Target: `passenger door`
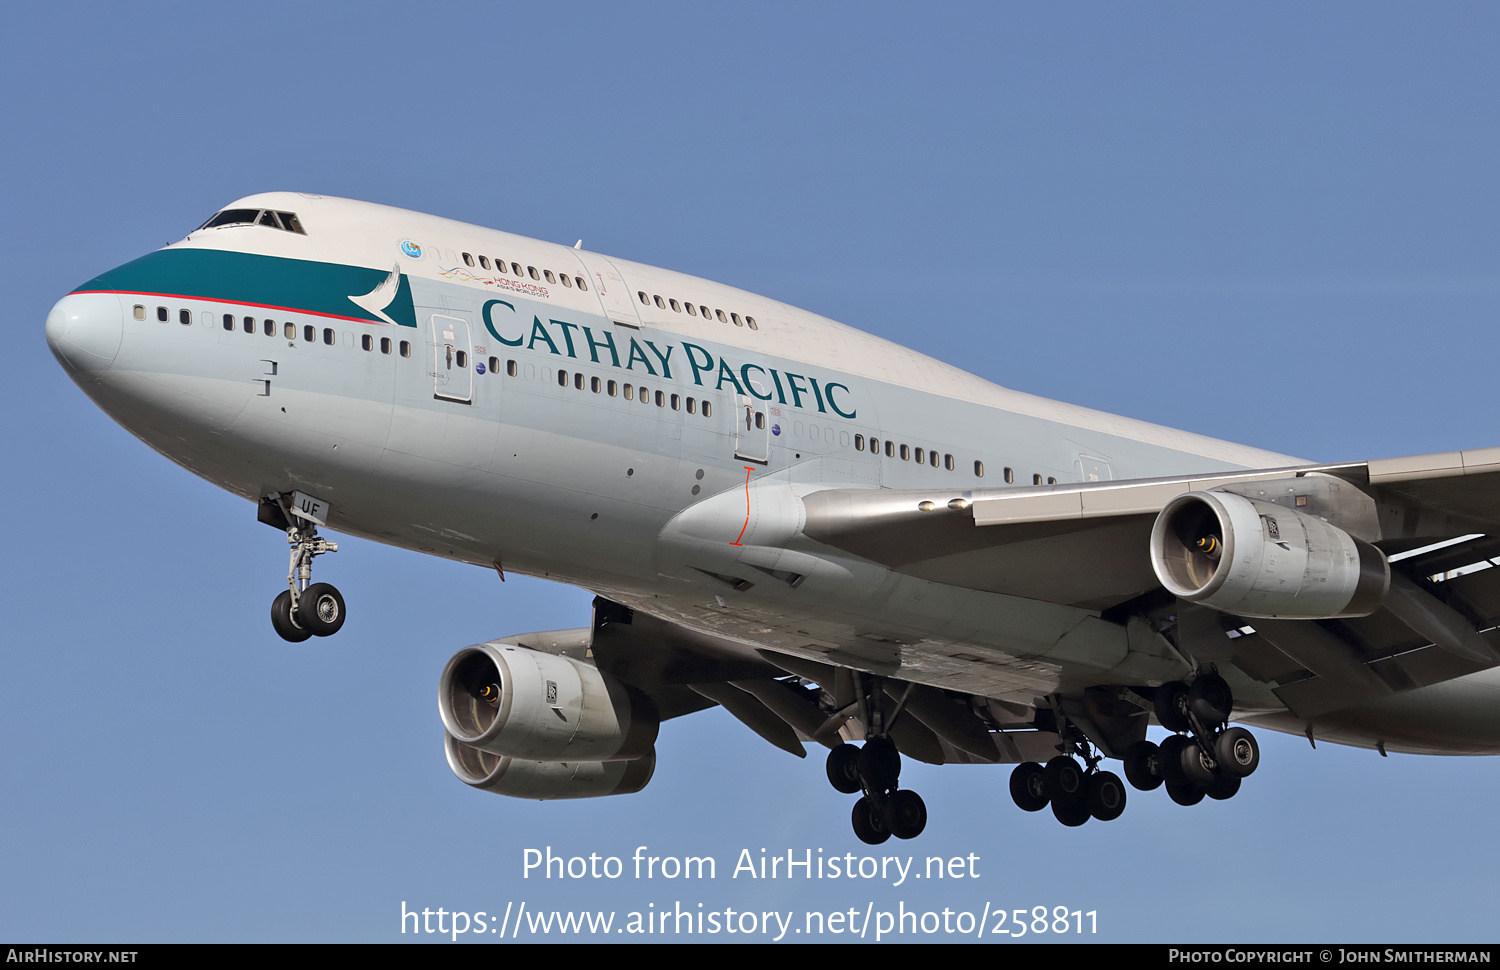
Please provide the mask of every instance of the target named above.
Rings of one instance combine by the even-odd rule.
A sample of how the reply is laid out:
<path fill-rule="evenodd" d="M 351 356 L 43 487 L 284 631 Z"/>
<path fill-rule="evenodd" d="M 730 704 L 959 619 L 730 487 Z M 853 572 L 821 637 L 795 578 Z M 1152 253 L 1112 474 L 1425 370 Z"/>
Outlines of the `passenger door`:
<path fill-rule="evenodd" d="M 445 314 L 433 314 L 430 319 L 430 356 L 435 398 L 472 404 L 472 344 L 469 322 L 459 317 Z"/>
<path fill-rule="evenodd" d="M 767 463 L 769 459 L 770 424 L 765 403 L 748 395 L 736 395 L 736 457 L 761 463 Z"/>

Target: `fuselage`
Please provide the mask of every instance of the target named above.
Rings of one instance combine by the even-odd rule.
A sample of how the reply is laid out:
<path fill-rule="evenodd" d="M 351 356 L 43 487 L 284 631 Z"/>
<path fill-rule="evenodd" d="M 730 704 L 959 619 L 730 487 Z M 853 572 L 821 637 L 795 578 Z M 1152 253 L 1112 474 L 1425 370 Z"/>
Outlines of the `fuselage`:
<path fill-rule="evenodd" d="M 1297 459 L 1017 393 L 856 329 L 742 290 L 612 257 L 384 206 L 292 193 L 266 193 L 233 202 L 221 224 L 90 280 L 57 304 L 48 321 L 48 341 L 75 379 L 111 417 L 173 461 L 250 501 L 299 489 L 331 503 L 330 528 L 426 553 L 575 584 L 677 624 L 754 645 L 876 670 L 899 665 L 903 679 L 1031 704 L 1036 696 L 1095 683 L 1156 683 L 1182 675 L 1183 658 L 1100 618 L 1094 609 L 936 584 L 818 546 L 799 532 L 798 496 L 825 488 L 930 488 L 945 498 L 971 489 L 1286 466 Z M 1247 710 L 1279 711 L 1274 697 L 1247 684 Z"/>

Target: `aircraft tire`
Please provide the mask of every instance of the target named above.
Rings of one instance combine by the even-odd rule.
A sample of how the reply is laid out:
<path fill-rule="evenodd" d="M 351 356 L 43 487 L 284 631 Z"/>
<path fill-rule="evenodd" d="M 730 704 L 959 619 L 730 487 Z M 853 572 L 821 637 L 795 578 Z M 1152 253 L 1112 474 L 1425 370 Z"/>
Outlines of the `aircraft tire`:
<path fill-rule="evenodd" d="M 1163 685 L 1156 690 L 1154 701 L 1154 712 L 1160 725 L 1170 732 L 1179 733 L 1191 730 L 1191 726 L 1184 712 L 1188 690 L 1187 686 L 1180 682 L 1172 682 Z"/>
<path fill-rule="evenodd" d="M 900 756 L 894 742 L 886 736 L 869 739 L 859 751 L 857 768 L 862 779 L 872 790 L 883 791 L 894 788 L 898 782 L 900 770 Z"/>
<path fill-rule="evenodd" d="M 1232 693 L 1226 681 L 1217 674 L 1206 674 L 1195 679 L 1188 691 L 1188 708 L 1206 725 L 1221 725 L 1228 720 L 1232 711 L 1233 701 Z"/>
<path fill-rule="evenodd" d="M 1207 789 L 1205 793 L 1208 798 L 1221 801 L 1231 798 L 1239 791 L 1241 784 L 1241 777 L 1221 772 L 1216 777 L 1214 782 Z"/>
<path fill-rule="evenodd" d="M 1126 752 L 1124 760 L 1124 770 L 1126 779 L 1132 786 L 1141 791 L 1150 791 L 1160 787 L 1164 779 L 1160 772 L 1160 750 L 1156 744 L 1147 740 L 1143 740 L 1131 746 Z"/>
<path fill-rule="evenodd" d="M 859 764 L 860 747 L 844 742 L 830 750 L 827 758 L 826 767 L 828 780 L 834 789 L 846 795 L 861 791 Z"/>
<path fill-rule="evenodd" d="M 1055 818 L 1066 827 L 1076 827 L 1085 824 L 1092 816 L 1087 802 L 1083 797 L 1072 801 L 1061 801 L 1054 799 L 1051 803 L 1052 810 Z"/>
<path fill-rule="evenodd" d="M 346 618 L 346 609 L 342 596 L 333 585 L 325 583 L 317 583 L 309 586 L 300 596 L 296 618 L 298 625 L 317 636 L 331 636 L 340 630 Z"/>
<path fill-rule="evenodd" d="M 1252 774 L 1258 766 L 1259 758 L 1258 744 L 1255 740 L 1253 734 L 1244 728 L 1233 727 L 1226 730 L 1220 735 L 1215 744 L 1216 760 L 1224 772 L 1242 778 Z"/>
<path fill-rule="evenodd" d="M 1187 806 L 1195 805 L 1202 801 L 1206 794 L 1204 789 L 1190 783 L 1169 780 L 1166 784 L 1168 794 L 1172 801 L 1180 805 Z"/>
<path fill-rule="evenodd" d="M 1049 760 L 1044 770 L 1044 788 L 1055 808 L 1058 803 L 1078 804 L 1083 802 L 1085 791 L 1085 781 L 1083 771 L 1076 760 L 1066 755 L 1060 755 Z"/>
<path fill-rule="evenodd" d="M 1049 803 L 1049 798 L 1046 791 L 1043 766 L 1035 762 L 1025 762 L 1017 765 L 1011 774 L 1009 783 L 1011 796 L 1016 806 L 1027 812 L 1036 812 L 1046 808 Z"/>
<path fill-rule="evenodd" d="M 1190 740 L 1181 750 L 1180 759 L 1181 777 L 1186 781 L 1199 787 L 1205 788 L 1214 782 L 1216 774 L 1213 766 L 1198 742 Z"/>
<path fill-rule="evenodd" d="M 924 802 L 916 792 L 908 789 L 901 789 L 891 793 L 885 801 L 884 810 L 886 825 L 889 832 L 899 839 L 911 839 L 921 834 L 927 822 L 927 812 Z"/>
<path fill-rule="evenodd" d="M 1191 738 L 1184 735 L 1174 734 L 1165 738 L 1159 747 L 1157 766 L 1163 780 L 1169 783 L 1186 781 L 1182 773 L 1182 756 L 1184 748 L 1193 743 Z"/>
<path fill-rule="evenodd" d="M 313 637 L 312 631 L 301 627 L 293 616 L 291 608 L 291 594 L 289 590 L 283 590 L 273 601 L 271 612 L 272 625 L 278 635 L 288 642 L 301 642 Z"/>
<path fill-rule="evenodd" d="M 1101 821 L 1110 821 L 1119 817 L 1125 809 L 1127 800 L 1125 785 L 1118 776 L 1111 772 L 1099 772 L 1089 776 L 1087 780 L 1085 802 L 1092 817 Z"/>
<path fill-rule="evenodd" d="M 867 797 L 861 797 L 855 804 L 851 814 L 851 820 L 855 834 L 863 843 L 877 845 L 889 840 L 891 834 L 886 824 L 883 811 Z"/>

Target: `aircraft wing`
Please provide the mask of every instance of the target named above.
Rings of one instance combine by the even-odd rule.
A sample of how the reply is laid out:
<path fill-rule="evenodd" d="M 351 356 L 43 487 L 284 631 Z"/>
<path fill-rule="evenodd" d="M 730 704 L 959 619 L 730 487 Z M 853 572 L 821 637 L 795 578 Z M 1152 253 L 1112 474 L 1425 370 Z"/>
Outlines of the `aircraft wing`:
<path fill-rule="evenodd" d="M 1325 488 L 1328 479 L 1338 479 L 1373 496 L 1379 509 L 1381 536 L 1370 538 L 1389 553 L 1460 535 L 1500 531 L 1500 448 L 1353 463 L 1312 465 L 1153 479 L 970 490 L 905 490 L 829 489 L 805 495 L 806 522 L 802 531 L 813 539 L 914 576 L 952 585 L 1101 610 L 1160 587 L 1146 552 L 1155 515 L 1178 494 L 1214 489 L 1259 490 L 1257 483 L 1315 484 Z"/>
<path fill-rule="evenodd" d="M 1099 610 L 1103 618 L 1123 622 L 1134 614 L 1175 626 L 1176 642 L 1201 660 L 1229 660 L 1269 686 L 1294 714 L 1307 717 L 1500 665 L 1500 568 L 1500 504 L 1500 447 L 1411 457 L 1141 480 L 958 491 L 830 489 L 805 495 L 805 533 L 809 538 L 913 576 L 956 586 Z M 1378 609 L 1363 617 L 1249 620 L 1179 600 L 1163 587 L 1152 567 L 1151 534 L 1158 515 L 1176 496 L 1211 490 L 1230 492 L 1298 509 L 1343 529 L 1392 557 L 1390 587 Z"/>
<path fill-rule="evenodd" d="M 592 628 L 511 638 L 507 642 L 551 652 L 565 652 L 593 664 L 649 695 L 664 720 L 717 705 L 767 742 L 796 757 L 806 757 L 805 741 L 832 747 L 844 741 L 839 731 L 850 716 L 863 714 L 855 702 L 856 686 L 848 669 L 752 647 L 736 641 L 693 631 L 598 597 L 595 601 Z M 901 683 L 887 687 L 883 700 L 894 737 L 906 755 L 927 763 L 1013 763 L 1047 757 L 1056 750 L 1057 735 L 1019 722 L 993 730 L 960 699 L 940 690 Z M 905 708 L 912 716 L 894 719 L 895 711 Z"/>

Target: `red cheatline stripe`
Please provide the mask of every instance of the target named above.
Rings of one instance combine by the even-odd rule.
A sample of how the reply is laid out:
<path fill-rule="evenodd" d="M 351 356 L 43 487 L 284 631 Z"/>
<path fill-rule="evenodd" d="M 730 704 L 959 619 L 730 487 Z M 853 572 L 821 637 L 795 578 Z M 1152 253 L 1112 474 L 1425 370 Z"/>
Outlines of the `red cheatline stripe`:
<path fill-rule="evenodd" d="M 382 326 L 389 326 L 385 322 L 379 321 L 276 305 L 256 303 L 237 300 L 180 294 L 109 290 L 76 290 L 75 293 L 97 293 L 198 301 L 202 302 L 225 303 L 234 305 L 316 316 Z"/>

